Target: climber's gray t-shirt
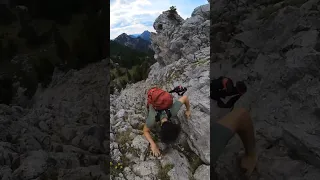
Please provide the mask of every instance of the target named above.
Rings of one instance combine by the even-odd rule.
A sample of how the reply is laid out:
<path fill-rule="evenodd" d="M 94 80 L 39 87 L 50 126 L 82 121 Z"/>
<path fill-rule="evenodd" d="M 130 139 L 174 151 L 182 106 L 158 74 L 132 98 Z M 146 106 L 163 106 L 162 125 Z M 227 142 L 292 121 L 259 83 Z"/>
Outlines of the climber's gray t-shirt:
<path fill-rule="evenodd" d="M 155 117 L 157 114 L 157 113 L 153 107 L 151 106 L 153 105 L 149 105 L 149 109 L 148 114 L 146 121 L 146 126 L 149 128 L 154 128 L 156 124 L 156 120 Z M 178 112 L 180 109 L 182 105 L 182 102 L 178 101 L 175 101 L 169 110 L 170 110 L 172 118 L 173 116 L 177 116 Z M 161 111 L 160 118 L 160 120 L 164 118 L 167 118 L 167 115 L 165 111 Z"/>

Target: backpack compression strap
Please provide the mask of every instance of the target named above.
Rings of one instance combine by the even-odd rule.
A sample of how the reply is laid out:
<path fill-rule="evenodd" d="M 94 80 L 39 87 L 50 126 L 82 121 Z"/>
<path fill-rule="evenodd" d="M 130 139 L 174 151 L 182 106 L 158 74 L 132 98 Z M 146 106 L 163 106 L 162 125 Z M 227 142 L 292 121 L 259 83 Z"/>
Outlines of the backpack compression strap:
<path fill-rule="evenodd" d="M 162 111 L 165 111 L 166 112 L 168 121 L 170 121 L 170 119 L 172 115 L 170 110 L 169 109 L 165 109 L 167 110 L 157 111 L 156 117 L 155 115 L 156 121 L 157 122 L 161 121 L 160 120 L 160 115 Z"/>

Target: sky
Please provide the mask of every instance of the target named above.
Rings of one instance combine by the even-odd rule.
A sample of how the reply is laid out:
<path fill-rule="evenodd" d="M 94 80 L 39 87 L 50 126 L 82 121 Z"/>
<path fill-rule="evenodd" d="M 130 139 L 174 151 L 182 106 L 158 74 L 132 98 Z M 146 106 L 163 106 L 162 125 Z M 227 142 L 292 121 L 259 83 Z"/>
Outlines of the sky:
<path fill-rule="evenodd" d="M 201 5 L 208 4 L 208 0 L 110 0 L 110 39 L 114 39 L 119 35 L 123 33 L 129 34 L 140 34 L 144 31 L 147 30 L 151 32 L 156 32 L 153 28 L 153 24 L 156 18 L 164 11 L 169 10 L 170 6 L 175 6 L 179 15 L 184 19 L 185 19 L 191 16 L 191 14 L 195 8 Z"/>

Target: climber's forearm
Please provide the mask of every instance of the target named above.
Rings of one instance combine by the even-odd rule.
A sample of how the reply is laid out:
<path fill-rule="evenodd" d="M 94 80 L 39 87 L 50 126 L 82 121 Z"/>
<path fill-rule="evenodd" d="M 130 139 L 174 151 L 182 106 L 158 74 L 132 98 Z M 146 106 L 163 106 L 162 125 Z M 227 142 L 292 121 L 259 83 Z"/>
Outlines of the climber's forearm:
<path fill-rule="evenodd" d="M 149 128 L 146 127 L 146 125 L 144 125 L 143 132 L 144 135 L 150 144 L 153 145 L 155 144 L 154 140 L 153 140 L 151 135 L 150 132 Z"/>
<path fill-rule="evenodd" d="M 187 111 L 190 111 L 190 105 L 189 100 L 190 99 L 186 98 L 185 105 Z"/>
<path fill-rule="evenodd" d="M 178 100 L 183 104 L 185 104 L 186 110 L 189 111 L 190 111 L 190 105 L 189 100 L 187 96 L 183 96 Z"/>

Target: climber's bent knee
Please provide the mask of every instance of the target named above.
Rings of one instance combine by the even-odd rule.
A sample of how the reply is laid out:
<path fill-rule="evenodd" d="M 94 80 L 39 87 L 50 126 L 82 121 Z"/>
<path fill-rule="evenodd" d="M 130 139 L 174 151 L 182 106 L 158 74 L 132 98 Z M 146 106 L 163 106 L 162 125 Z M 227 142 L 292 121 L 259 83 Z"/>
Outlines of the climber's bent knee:
<path fill-rule="evenodd" d="M 213 125 L 211 125 L 211 131 L 210 129 L 211 135 L 211 144 L 213 153 L 212 154 L 212 159 L 213 163 L 215 162 L 223 151 L 225 147 L 228 143 L 229 141 L 240 128 L 241 130 L 241 124 L 246 123 L 250 120 L 250 115 L 248 111 L 244 108 L 236 108 L 230 112 L 218 121 L 213 123 Z"/>
<path fill-rule="evenodd" d="M 226 127 L 234 132 L 237 132 L 239 129 L 242 123 L 244 123 L 250 116 L 249 117 L 249 113 L 246 109 L 242 108 L 236 108 L 234 109 L 222 118 L 217 122 L 225 127 Z"/>

